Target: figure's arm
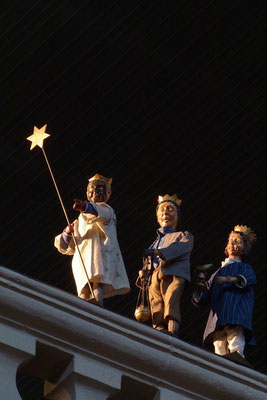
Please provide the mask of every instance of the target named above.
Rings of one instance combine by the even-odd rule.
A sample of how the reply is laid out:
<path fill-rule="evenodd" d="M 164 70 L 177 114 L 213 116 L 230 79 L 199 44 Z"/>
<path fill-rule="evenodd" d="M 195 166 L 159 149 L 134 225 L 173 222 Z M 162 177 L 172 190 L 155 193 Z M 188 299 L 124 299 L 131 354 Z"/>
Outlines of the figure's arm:
<path fill-rule="evenodd" d="M 252 267 L 248 264 L 241 264 L 239 273 L 235 276 L 220 276 L 216 278 L 216 283 L 218 284 L 222 284 L 226 283 L 234 285 L 238 287 L 239 288 L 244 288 L 250 285 L 254 285 L 256 282 L 256 276 Z"/>
<path fill-rule="evenodd" d="M 205 282 L 206 286 L 206 290 L 200 292 L 199 290 L 194 290 L 191 300 L 191 301 L 195 306 L 200 307 L 198 306 L 204 305 L 210 302 L 211 300 L 211 294 L 213 285 L 216 280 L 216 275 L 218 272 L 218 270 L 217 270 L 210 276 L 209 280 Z"/>
<path fill-rule="evenodd" d="M 170 261 L 175 260 L 183 259 L 191 253 L 193 246 L 193 235 L 188 232 L 184 232 L 183 237 L 178 241 L 171 243 L 168 247 L 159 249 L 152 249 L 154 248 L 145 249 L 143 253 L 144 256 L 153 256 L 151 257 L 157 256 L 161 258 L 161 265 L 166 266 L 165 264 Z"/>
<path fill-rule="evenodd" d="M 88 223 L 95 222 L 100 222 L 104 224 L 106 224 L 111 220 L 112 216 L 112 211 L 111 207 L 110 207 L 104 203 L 101 204 L 91 203 L 87 201 L 83 201 L 78 199 L 74 199 L 74 202 L 73 209 L 82 213 L 84 219 L 88 221 Z"/>
<path fill-rule="evenodd" d="M 144 257 L 152 256 L 151 257 L 157 256 L 161 257 L 162 255 L 160 251 L 158 249 L 148 248 L 149 249 L 144 249 L 143 254 Z"/>
<path fill-rule="evenodd" d="M 56 237 L 55 240 L 54 244 L 60 253 L 67 255 L 73 255 L 74 253 L 75 248 L 74 243 L 72 238 L 72 234 L 74 231 L 74 223 L 72 224 L 67 226 L 61 234 Z"/>
<path fill-rule="evenodd" d="M 218 276 L 216 279 L 216 283 L 218 284 L 222 284 L 227 283 L 235 285 L 241 288 L 245 286 L 246 286 L 247 283 L 245 277 L 241 275 L 236 275 L 238 276 Z"/>
<path fill-rule="evenodd" d="M 74 231 L 73 224 L 71 224 L 66 227 L 62 233 L 60 239 L 60 245 L 63 250 L 67 250 L 72 239 L 72 235 Z"/>
<path fill-rule="evenodd" d="M 193 236 L 192 234 L 188 232 L 184 232 L 183 237 L 178 241 L 171 243 L 168 247 L 160 249 L 159 250 L 160 255 L 159 256 L 162 260 L 162 266 L 166 266 L 164 264 L 170 261 L 183 259 L 188 256 L 191 252 L 193 247 Z"/>
<path fill-rule="evenodd" d="M 73 209 L 77 211 L 78 211 L 95 215 L 97 216 L 97 212 L 93 206 L 90 202 L 77 199 L 74 199 Z"/>
<path fill-rule="evenodd" d="M 193 292 L 191 300 L 192 304 L 198 307 L 200 306 L 208 303 L 210 299 L 210 292 L 208 288 L 207 289 L 207 290 L 200 292 L 196 290 Z"/>
<path fill-rule="evenodd" d="M 251 265 L 247 264 L 242 264 L 242 266 L 239 272 L 238 277 L 242 277 L 246 282 L 246 286 L 248 286 L 256 284 L 257 280 L 255 273 Z"/>

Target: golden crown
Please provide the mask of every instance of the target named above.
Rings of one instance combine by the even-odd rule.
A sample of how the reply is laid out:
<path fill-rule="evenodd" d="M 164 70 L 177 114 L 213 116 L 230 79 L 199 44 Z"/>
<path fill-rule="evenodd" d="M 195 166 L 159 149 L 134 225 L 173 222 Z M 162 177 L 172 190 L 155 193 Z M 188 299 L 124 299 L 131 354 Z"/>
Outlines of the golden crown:
<path fill-rule="evenodd" d="M 167 194 L 163 196 L 158 196 L 158 204 L 162 204 L 161 203 L 166 201 L 170 201 L 177 204 L 179 206 L 180 206 L 182 202 L 181 198 L 180 200 L 176 194 L 175 194 L 171 196 Z"/>
<path fill-rule="evenodd" d="M 250 228 L 245 225 L 237 225 L 234 227 L 234 231 L 237 232 L 241 232 L 247 235 L 252 243 L 253 243 L 257 240 L 256 235 Z"/>
<path fill-rule="evenodd" d="M 95 174 L 94 176 L 89 179 L 89 183 L 90 182 L 98 180 L 103 181 L 107 184 L 111 185 L 112 183 L 113 178 L 112 180 L 112 178 L 108 178 L 103 176 L 99 174 Z"/>

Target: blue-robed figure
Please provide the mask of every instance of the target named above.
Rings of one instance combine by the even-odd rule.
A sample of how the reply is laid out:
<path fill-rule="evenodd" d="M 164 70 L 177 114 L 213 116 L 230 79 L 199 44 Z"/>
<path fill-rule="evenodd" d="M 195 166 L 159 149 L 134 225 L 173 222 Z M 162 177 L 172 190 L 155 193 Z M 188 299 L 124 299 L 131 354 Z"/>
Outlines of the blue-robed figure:
<path fill-rule="evenodd" d="M 210 304 L 211 308 L 203 337 L 205 343 L 212 341 L 215 353 L 221 355 L 237 352 L 243 357 L 246 344 L 252 345 L 256 344 L 253 332 L 252 323 L 252 319 L 254 304 L 254 292 L 253 288 L 256 282 L 256 276 L 252 266 L 242 261 L 243 257 L 250 252 L 252 244 L 256 238 L 255 234 L 245 226 L 236 226 L 229 236 L 227 245 L 225 251 L 227 257 L 222 263 L 221 267 L 216 271 L 212 275 L 206 284 L 206 289 L 201 293 L 195 291 L 193 295 L 193 302 L 195 305 Z"/>

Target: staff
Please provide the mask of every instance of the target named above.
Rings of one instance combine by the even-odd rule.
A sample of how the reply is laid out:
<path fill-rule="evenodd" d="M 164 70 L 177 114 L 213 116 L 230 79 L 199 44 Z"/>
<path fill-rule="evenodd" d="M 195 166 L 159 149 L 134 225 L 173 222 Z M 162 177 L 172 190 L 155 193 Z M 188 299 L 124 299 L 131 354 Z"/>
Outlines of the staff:
<path fill-rule="evenodd" d="M 43 143 L 46 138 L 50 136 L 51 135 L 45 132 L 47 125 L 46 123 L 42 128 L 38 129 L 35 125 L 34 130 L 32 135 L 28 137 L 27 136 L 27 140 L 31 141 L 31 146 L 30 150 L 32 150 L 35 146 L 39 146 L 42 150 L 45 159 L 52 178 L 58 196 L 68 225 L 71 225 L 65 208 L 60 194 L 53 174 L 48 160 L 45 151 L 43 147 Z M 83 259 L 76 239 L 73 232 L 71 234 L 75 245 L 77 249 L 82 265 L 87 278 L 88 284 L 92 297 L 95 298 L 89 279 L 89 278 Z"/>

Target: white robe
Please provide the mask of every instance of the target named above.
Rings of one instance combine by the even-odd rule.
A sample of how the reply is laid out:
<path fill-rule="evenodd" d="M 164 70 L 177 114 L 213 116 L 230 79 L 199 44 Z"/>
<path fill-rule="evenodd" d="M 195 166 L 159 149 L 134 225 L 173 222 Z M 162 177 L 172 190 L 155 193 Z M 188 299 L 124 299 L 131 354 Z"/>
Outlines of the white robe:
<path fill-rule="evenodd" d="M 105 203 L 93 204 L 93 206 L 97 212 L 98 216 L 88 213 L 80 213 L 78 219 L 74 221 L 74 232 L 85 266 L 90 282 L 99 282 L 103 283 L 104 296 L 105 298 L 120 294 L 124 294 L 130 291 L 129 281 L 117 239 L 116 226 L 116 216 L 114 211 L 110 206 Z M 75 246 L 72 238 L 66 250 L 62 248 L 60 242 L 61 234 L 55 238 L 55 246 L 60 253 L 67 255 L 73 255 L 72 264 L 72 270 L 76 285 L 78 295 L 80 295 L 82 290 L 87 283 L 87 278 L 78 252 Z"/>

